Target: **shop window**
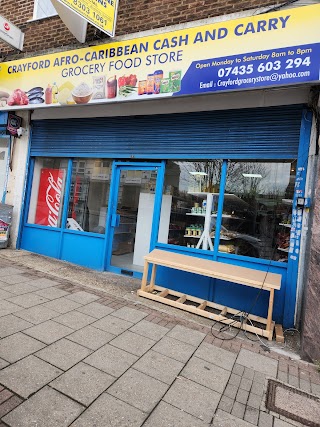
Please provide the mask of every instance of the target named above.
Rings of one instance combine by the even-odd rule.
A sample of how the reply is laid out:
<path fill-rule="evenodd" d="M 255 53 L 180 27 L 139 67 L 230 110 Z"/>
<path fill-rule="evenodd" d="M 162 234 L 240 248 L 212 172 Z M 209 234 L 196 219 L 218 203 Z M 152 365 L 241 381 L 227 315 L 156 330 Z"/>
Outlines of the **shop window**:
<path fill-rule="evenodd" d="M 57 13 L 55 9 L 50 0 L 34 0 L 34 5 L 33 20 L 46 18 L 52 16 L 57 15 Z"/>
<path fill-rule="evenodd" d="M 63 208 L 63 203 L 67 170 L 67 159 L 43 158 L 37 158 L 35 162 L 28 218 L 28 223 L 53 227 L 61 227 L 61 223 Z"/>
<path fill-rule="evenodd" d="M 204 226 L 207 207 L 207 196 L 209 192 L 215 194 L 215 204 L 219 190 L 220 179 L 222 167 L 222 160 L 210 160 L 206 161 L 185 162 L 173 161 L 169 161 L 166 167 L 164 191 L 161 212 L 161 219 L 162 223 L 170 223 L 168 231 L 160 228 L 158 242 L 195 248 L 207 248 L 208 238 L 204 243 L 201 239 L 204 231 Z"/>
<path fill-rule="evenodd" d="M 296 162 L 255 162 L 229 162 L 225 192 L 219 250 L 248 256 L 287 262 L 288 258 L 292 208 L 296 170 Z"/>
<path fill-rule="evenodd" d="M 218 212 L 218 201 L 223 160 L 210 160 L 206 161 L 188 162 L 171 161 L 167 163 L 161 213 L 161 224 L 169 223 L 169 228 L 160 227 L 158 242 L 199 249 L 213 250 L 215 239 L 219 237 L 219 251 L 226 253 L 286 262 L 288 258 L 293 196 L 296 170 L 296 162 L 228 162 L 227 175 L 220 231 L 220 236 L 216 236 Z"/>
<path fill-rule="evenodd" d="M 111 161 L 96 159 L 77 159 L 73 161 L 71 188 L 68 204 L 68 210 L 67 229 L 105 234 L 106 215 L 109 195 L 111 171 Z"/>

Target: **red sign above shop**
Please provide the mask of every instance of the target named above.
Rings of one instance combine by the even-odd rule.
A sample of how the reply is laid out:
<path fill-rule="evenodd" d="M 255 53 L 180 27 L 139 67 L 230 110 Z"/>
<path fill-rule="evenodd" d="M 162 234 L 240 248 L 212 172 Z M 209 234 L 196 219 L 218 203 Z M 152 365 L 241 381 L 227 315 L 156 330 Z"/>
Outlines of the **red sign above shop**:
<path fill-rule="evenodd" d="M 35 219 L 35 224 L 54 227 L 59 227 L 59 220 L 61 216 L 61 201 L 65 170 L 63 169 L 42 168 L 41 172 L 38 195 Z"/>

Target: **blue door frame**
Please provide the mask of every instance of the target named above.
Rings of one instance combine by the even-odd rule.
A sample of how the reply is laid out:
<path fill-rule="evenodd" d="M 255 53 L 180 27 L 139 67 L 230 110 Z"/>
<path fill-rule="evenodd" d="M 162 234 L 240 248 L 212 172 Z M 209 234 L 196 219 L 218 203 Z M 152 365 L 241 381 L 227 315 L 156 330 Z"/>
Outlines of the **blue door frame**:
<path fill-rule="evenodd" d="M 106 235 L 108 238 L 105 242 L 104 260 L 105 259 L 104 269 L 117 274 L 121 274 L 122 268 L 111 265 L 112 247 L 116 222 L 118 196 L 119 192 L 121 172 L 134 170 L 145 171 L 157 171 L 157 176 L 155 192 L 154 210 L 152 223 L 150 243 L 150 250 L 156 245 L 157 233 L 160 216 L 160 211 L 165 168 L 165 162 L 150 162 L 146 163 L 140 162 L 122 162 L 114 161 L 112 169 L 111 184 L 108 207 L 106 230 Z M 132 271 L 132 277 L 138 278 L 142 278 L 142 273 L 137 271 Z"/>

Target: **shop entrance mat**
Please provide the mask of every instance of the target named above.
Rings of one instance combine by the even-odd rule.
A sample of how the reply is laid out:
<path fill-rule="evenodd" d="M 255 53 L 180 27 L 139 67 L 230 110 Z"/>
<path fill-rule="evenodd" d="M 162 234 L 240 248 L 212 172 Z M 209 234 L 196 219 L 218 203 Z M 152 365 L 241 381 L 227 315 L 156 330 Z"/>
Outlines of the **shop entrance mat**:
<path fill-rule="evenodd" d="M 298 422 L 305 426 L 314 427 L 320 427 L 320 398 L 318 398 L 301 390 L 296 389 L 286 384 L 284 384 L 274 380 L 268 380 L 268 384 L 266 398 L 266 408 L 290 419 Z"/>

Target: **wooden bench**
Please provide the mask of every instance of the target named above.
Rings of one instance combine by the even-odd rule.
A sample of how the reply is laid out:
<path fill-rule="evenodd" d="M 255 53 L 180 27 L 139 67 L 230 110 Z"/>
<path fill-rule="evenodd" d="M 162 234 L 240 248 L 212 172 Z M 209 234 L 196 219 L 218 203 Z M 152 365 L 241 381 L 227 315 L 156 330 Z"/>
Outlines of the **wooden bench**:
<path fill-rule="evenodd" d="M 174 253 L 156 249 L 144 257 L 145 262 L 141 288 L 138 292 L 138 295 L 153 300 L 205 317 L 227 324 L 244 329 L 250 332 L 255 333 L 272 340 L 275 323 L 272 321 L 272 317 L 274 298 L 274 291 L 280 289 L 282 275 L 223 263 Z M 239 310 L 234 309 L 195 297 L 171 290 L 167 288 L 156 286 L 155 282 L 156 276 L 156 270 L 158 265 L 213 278 L 227 281 L 242 285 L 264 290 L 270 292 L 269 299 L 268 314 L 266 319 L 261 317 L 249 314 L 248 316 L 249 322 L 245 321 L 237 321 L 231 316 L 239 314 Z M 150 284 L 147 286 L 147 278 L 150 264 L 152 264 L 152 270 Z"/>

